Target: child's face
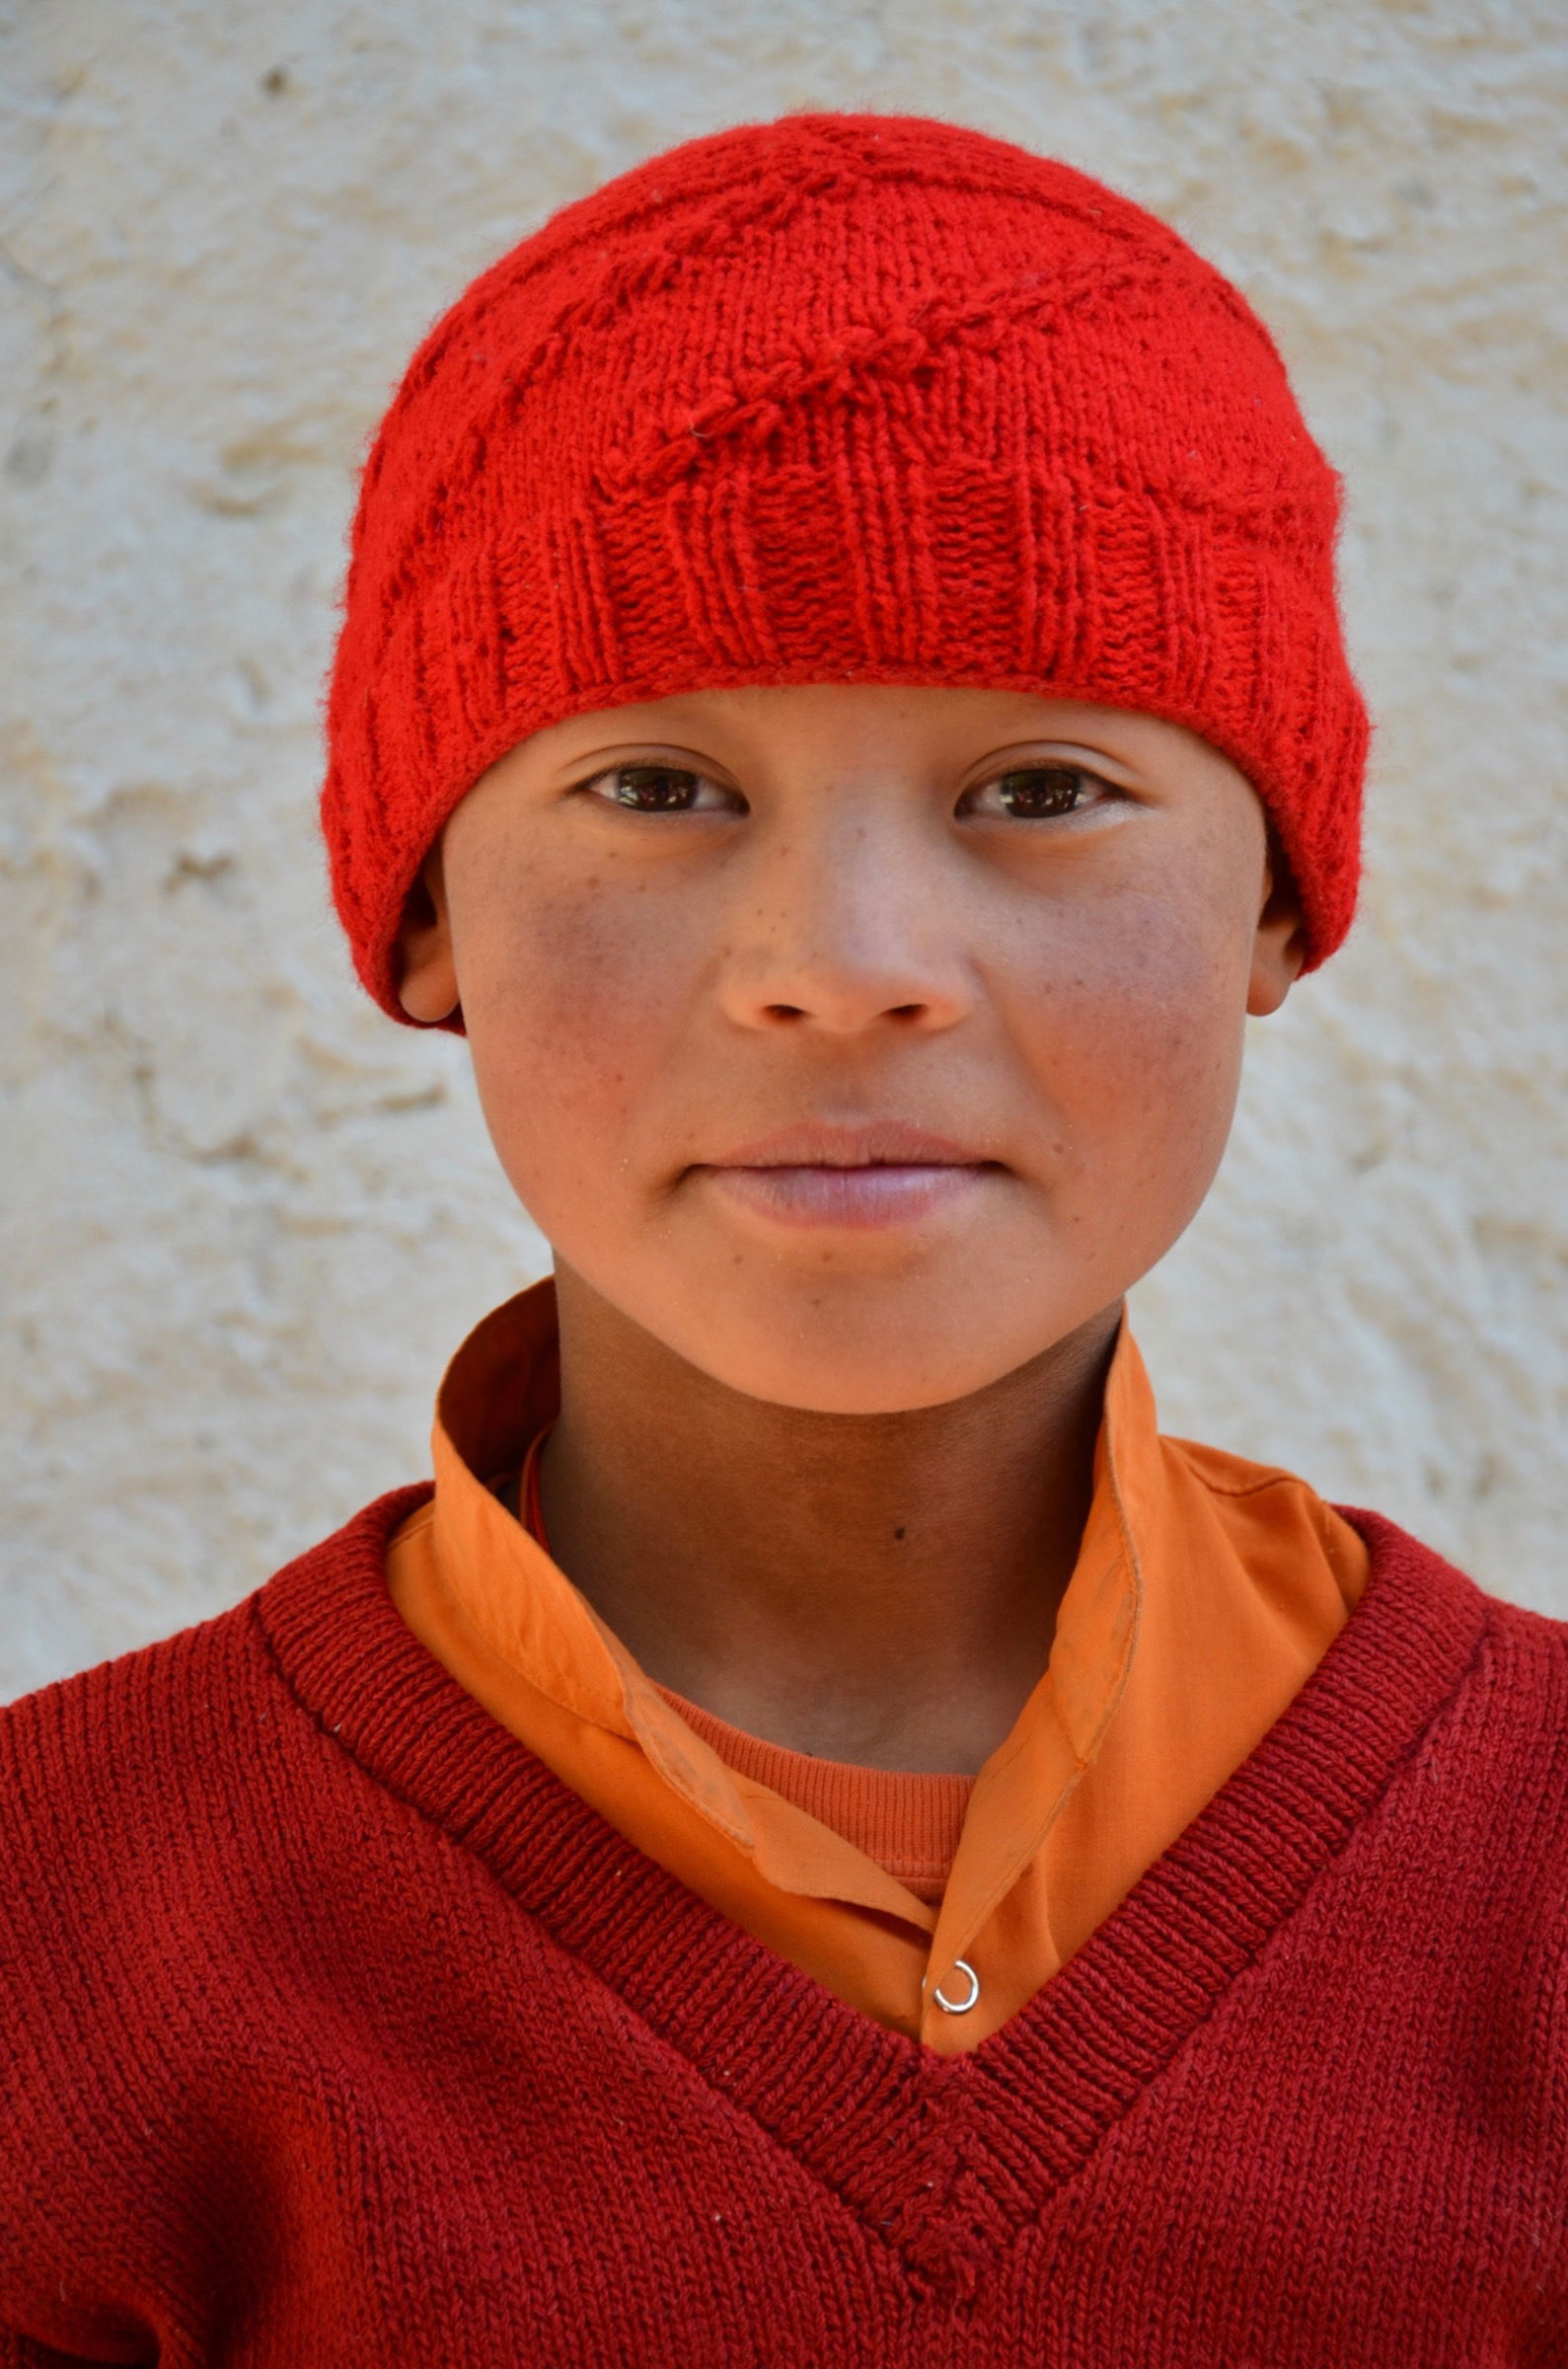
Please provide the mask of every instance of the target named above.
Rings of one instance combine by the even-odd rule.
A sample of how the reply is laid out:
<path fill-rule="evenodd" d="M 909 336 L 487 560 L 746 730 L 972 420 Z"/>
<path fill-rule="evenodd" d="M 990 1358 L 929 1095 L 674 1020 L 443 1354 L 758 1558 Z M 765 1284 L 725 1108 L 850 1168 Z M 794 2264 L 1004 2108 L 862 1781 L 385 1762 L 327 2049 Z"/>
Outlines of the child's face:
<path fill-rule="evenodd" d="M 460 1000 L 484 1108 L 507 1177 L 565 1265 L 612 1306 L 719 1382 L 775 1403 L 846 1414 L 944 1403 L 996 1381 L 1104 1314 L 1181 1234 L 1213 1179 L 1233 1110 L 1245 1012 L 1273 1010 L 1301 965 L 1295 901 L 1271 880 L 1263 811 L 1243 776 L 1192 733 L 1145 716 L 1002 691 L 832 685 L 708 691 L 575 718 L 536 734 L 489 770 L 453 814 L 404 932 L 404 1004 L 418 1019 L 444 1018 Z"/>

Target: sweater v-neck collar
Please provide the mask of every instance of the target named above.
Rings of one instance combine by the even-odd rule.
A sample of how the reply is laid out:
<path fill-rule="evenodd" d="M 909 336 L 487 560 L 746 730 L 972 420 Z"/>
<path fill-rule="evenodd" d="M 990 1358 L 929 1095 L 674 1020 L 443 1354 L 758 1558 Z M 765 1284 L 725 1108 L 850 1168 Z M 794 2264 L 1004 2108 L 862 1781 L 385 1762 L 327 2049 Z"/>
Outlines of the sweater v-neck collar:
<path fill-rule="evenodd" d="M 326 1733 L 369 1775 L 480 1859 L 524 1911 L 614 1992 L 717 2094 L 751 2116 L 901 2255 L 921 2286 L 961 2293 L 1014 2229 L 1068 2181 L 1297 1907 L 1369 1811 L 1460 1677 L 1485 1627 L 1485 1600 L 1471 1583 L 1379 1516 L 1352 1514 L 1372 1550 L 1372 1574 L 1363 1600 L 1284 1718 L 1079 1952 L 1011 2021 L 970 2054 L 944 2059 L 849 2008 L 639 1854 L 456 1685 L 402 1623 L 385 1590 L 387 1541 L 428 1492 L 417 1489 L 388 1496 L 266 1584 L 254 1603 L 283 1678 Z"/>

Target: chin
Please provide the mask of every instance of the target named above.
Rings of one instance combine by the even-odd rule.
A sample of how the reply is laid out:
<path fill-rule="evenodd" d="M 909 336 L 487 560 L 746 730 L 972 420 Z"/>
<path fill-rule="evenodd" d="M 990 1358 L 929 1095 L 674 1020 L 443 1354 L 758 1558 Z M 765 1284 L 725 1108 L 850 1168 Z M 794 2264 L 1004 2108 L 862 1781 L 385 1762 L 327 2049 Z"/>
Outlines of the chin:
<path fill-rule="evenodd" d="M 1054 1327 L 1050 1319 L 1021 1330 L 1016 1307 L 987 1325 L 971 1306 L 960 1326 L 948 1324 L 929 1304 L 899 1320 L 889 1312 L 871 1318 L 863 1308 L 779 1310 L 772 1322 L 703 1326 L 666 1332 L 667 1344 L 725 1387 L 769 1404 L 830 1415 L 879 1416 L 947 1404 L 982 1391 L 1053 1345 L 1072 1326 Z"/>

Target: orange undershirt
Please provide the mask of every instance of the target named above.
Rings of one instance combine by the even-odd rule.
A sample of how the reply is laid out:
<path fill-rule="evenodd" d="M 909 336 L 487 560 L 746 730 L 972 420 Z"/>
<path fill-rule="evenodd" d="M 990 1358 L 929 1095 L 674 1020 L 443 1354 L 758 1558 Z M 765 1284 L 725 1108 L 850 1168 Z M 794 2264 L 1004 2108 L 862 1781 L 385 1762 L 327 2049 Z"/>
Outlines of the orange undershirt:
<path fill-rule="evenodd" d="M 892 1774 L 814 1760 L 745 1734 L 654 1684 L 487 1484 L 518 1467 L 558 1410 L 554 1288 L 546 1281 L 486 1317 L 458 1352 L 440 1388 L 433 1438 L 436 1495 L 400 1530 L 389 1551 L 388 1585 L 403 1619 L 459 1683 L 633 1843 L 736 1922 L 856 2008 L 948 2055 L 968 2050 L 1006 2022 L 1083 1943 L 1275 1723 L 1343 1624 L 1366 1583 L 1366 1553 L 1358 1534 L 1298 1478 L 1159 1434 L 1147 1375 L 1124 1323 L 1107 1380 L 1091 1506 L 1046 1669 L 1009 1733 L 976 1777 Z"/>

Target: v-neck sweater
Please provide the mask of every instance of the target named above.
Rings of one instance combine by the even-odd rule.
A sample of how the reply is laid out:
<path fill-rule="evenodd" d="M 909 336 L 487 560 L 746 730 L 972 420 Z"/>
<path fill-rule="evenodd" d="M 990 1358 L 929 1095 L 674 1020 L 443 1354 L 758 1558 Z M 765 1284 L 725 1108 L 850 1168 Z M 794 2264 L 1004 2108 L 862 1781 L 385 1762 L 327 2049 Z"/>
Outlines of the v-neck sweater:
<path fill-rule="evenodd" d="M 1561 2364 L 1568 2329 L 1568 1630 L 1495 1601 L 1386 1522 L 1356 1515 L 1373 1557 L 1365 1596 L 1283 1719 L 1061 1972 L 975 2052 L 946 2060 L 842 2003 L 643 1857 L 466 1695 L 400 1622 L 384 1584 L 386 1543 L 418 1497 L 386 1498 L 220 1619 L 30 1697 L 0 1719 L 0 2362 L 93 2361 L 442 2369 L 690 2369 L 1062 2364 L 1064 2369 L 1303 2369 Z"/>

